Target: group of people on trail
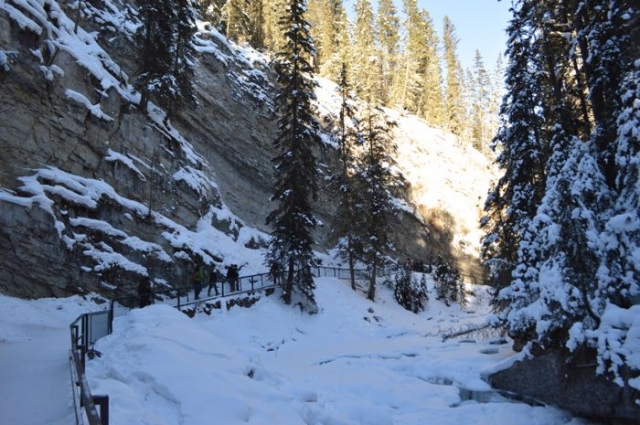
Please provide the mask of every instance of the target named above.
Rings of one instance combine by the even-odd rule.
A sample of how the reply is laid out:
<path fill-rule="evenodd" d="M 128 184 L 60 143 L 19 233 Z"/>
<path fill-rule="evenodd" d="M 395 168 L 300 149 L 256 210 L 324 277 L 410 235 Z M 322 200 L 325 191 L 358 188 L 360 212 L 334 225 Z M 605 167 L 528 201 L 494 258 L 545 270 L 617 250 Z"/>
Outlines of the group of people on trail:
<path fill-rule="evenodd" d="M 194 287 L 195 299 L 199 299 L 205 282 L 205 274 L 204 267 L 200 258 L 196 263 L 196 267 L 192 275 L 192 286 Z M 235 292 L 240 290 L 239 279 L 239 270 L 242 268 L 235 264 L 231 264 L 227 269 L 226 279 L 229 284 L 230 292 Z M 214 263 L 209 274 L 207 295 L 211 297 L 211 290 L 214 289 L 216 297 L 220 294 L 217 283 L 222 276 L 218 271 Z"/>
<path fill-rule="evenodd" d="M 212 264 L 212 268 L 208 275 L 208 281 L 202 258 L 198 257 L 195 262 L 195 267 L 191 276 L 191 284 L 194 290 L 195 300 L 199 299 L 205 284 L 207 284 L 207 296 L 211 297 L 213 289 L 216 296 L 221 295 L 218 286 L 218 282 L 223 280 L 224 276 L 218 271 L 215 264 Z M 139 282 L 138 291 L 139 307 L 143 308 L 153 303 L 153 292 L 151 286 L 151 280 L 149 276 L 142 276 Z M 230 292 L 235 292 L 240 290 L 239 279 L 239 272 L 242 267 L 232 263 L 227 269 L 226 279 L 229 284 Z"/>

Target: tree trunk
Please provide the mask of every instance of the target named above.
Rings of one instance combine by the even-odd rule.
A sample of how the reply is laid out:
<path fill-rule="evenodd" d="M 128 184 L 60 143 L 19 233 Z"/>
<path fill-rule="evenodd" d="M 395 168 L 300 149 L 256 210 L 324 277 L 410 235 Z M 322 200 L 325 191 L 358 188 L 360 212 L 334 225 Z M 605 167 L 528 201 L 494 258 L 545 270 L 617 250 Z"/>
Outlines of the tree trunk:
<path fill-rule="evenodd" d="M 348 235 L 348 257 L 350 276 L 352 290 L 356 291 L 355 273 L 354 264 L 354 260 L 353 256 L 352 247 L 351 235 Z"/>
<path fill-rule="evenodd" d="M 288 274 L 287 279 L 284 286 L 284 298 L 285 304 L 290 305 L 292 296 L 293 283 L 294 275 L 294 258 L 290 256 L 289 261 L 288 270 Z"/>
<path fill-rule="evenodd" d="M 376 282 L 377 267 L 375 259 L 374 260 L 372 266 L 370 281 L 369 287 L 368 289 L 367 298 L 375 302 Z"/>

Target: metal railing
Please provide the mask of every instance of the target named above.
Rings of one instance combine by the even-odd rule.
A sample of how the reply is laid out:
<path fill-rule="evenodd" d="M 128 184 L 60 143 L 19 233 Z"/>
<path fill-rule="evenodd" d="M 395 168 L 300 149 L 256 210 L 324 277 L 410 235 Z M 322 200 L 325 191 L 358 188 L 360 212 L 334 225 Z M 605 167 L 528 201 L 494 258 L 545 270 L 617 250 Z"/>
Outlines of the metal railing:
<path fill-rule="evenodd" d="M 257 274 L 239 277 L 236 282 L 232 283 L 224 278 L 218 281 L 210 290 L 213 295 L 209 295 L 209 283 L 203 283 L 198 293 L 198 298 L 196 298 L 196 286 L 192 284 L 175 287 L 167 287 L 154 290 L 152 298 L 155 302 L 166 304 L 179 309 L 186 306 L 207 301 L 212 301 L 223 297 L 251 294 L 278 286 L 269 273 Z M 110 309 L 112 313 L 112 317 L 116 317 L 138 306 L 140 298 L 135 295 L 126 297 L 122 297 L 112 300 Z"/>
<path fill-rule="evenodd" d="M 110 310 L 81 314 L 70 326 L 71 344 L 70 359 L 72 384 L 76 417 L 76 425 L 84 424 L 85 417 L 89 425 L 109 425 L 109 400 L 108 395 L 92 396 L 85 374 L 85 363 L 87 355 L 91 356 L 97 353 L 93 348 L 94 343 L 100 338 L 112 333 L 112 316 Z M 98 406 L 100 411 L 98 415 Z"/>

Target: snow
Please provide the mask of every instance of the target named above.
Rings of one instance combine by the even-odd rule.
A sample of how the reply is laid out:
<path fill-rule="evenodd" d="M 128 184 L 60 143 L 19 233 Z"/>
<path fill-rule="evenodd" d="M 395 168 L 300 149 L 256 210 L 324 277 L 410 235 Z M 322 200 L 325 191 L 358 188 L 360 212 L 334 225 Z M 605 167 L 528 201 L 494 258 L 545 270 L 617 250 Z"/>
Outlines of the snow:
<path fill-rule="evenodd" d="M 93 104 L 82 94 L 70 89 L 66 89 L 65 95 L 70 99 L 83 106 L 93 115 L 98 118 L 102 119 L 106 121 L 113 121 L 113 117 L 106 114 L 101 110 L 99 103 Z"/>
<path fill-rule="evenodd" d="M 158 425 L 241 424 L 407 425 L 428 423 L 437 425 L 460 424 L 522 425 L 589 424 L 553 407 L 529 406 L 492 394 L 482 375 L 517 357 L 506 344 L 494 344 L 500 339 L 495 336 L 445 340 L 441 338 L 447 331 L 485 322 L 488 307 L 487 287 L 473 287 L 475 295 L 465 309 L 430 299 L 426 311 L 416 315 L 397 306 L 388 288 L 381 287 L 375 304 L 359 293 L 354 293 L 346 282 L 330 278 L 317 278 L 316 298 L 322 311 L 312 317 L 282 303 L 277 296 L 263 297 L 251 308 L 214 309 L 209 316 L 200 310 L 193 319 L 168 305 L 157 304 L 143 309 L 136 309 L 115 318 L 113 334 L 98 340 L 95 347 L 102 355 L 86 362 L 88 379 L 93 395 L 109 394 L 110 425 Z M 21 300 L 0 295 L 0 370 L 4 379 L 0 391 L 0 424 L 55 425 L 74 423 L 68 359 L 69 325 L 80 313 L 107 308 L 77 296 L 61 299 Z M 473 393 L 484 395 L 482 403 L 469 398 Z"/>
<path fill-rule="evenodd" d="M 146 177 L 138 168 L 134 163 L 132 158 L 117 152 L 109 148 L 106 155 L 105 160 L 111 162 L 119 162 L 125 165 L 137 175 L 142 181 L 146 181 Z M 143 163 L 139 158 L 135 158 L 139 162 Z"/>

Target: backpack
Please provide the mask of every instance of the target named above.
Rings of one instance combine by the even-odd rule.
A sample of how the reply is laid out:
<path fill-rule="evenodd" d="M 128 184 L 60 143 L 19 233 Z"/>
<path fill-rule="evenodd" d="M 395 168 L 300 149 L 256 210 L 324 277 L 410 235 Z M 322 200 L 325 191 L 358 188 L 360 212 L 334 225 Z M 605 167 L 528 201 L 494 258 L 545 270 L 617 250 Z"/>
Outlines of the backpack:
<path fill-rule="evenodd" d="M 193 272 L 192 276 L 192 280 L 196 282 L 202 282 L 203 278 L 203 272 L 201 267 L 200 267 Z"/>

